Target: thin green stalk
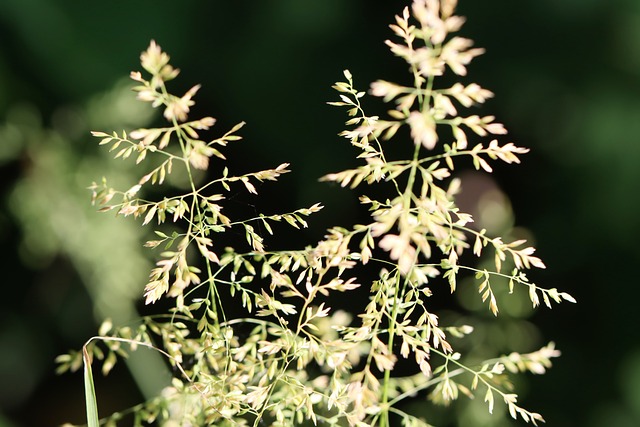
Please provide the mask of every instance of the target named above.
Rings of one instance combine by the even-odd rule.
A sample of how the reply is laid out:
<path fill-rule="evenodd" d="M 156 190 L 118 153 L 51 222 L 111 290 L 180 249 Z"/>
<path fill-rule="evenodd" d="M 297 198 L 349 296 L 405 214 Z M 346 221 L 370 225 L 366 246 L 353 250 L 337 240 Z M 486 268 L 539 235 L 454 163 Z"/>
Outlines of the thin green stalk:
<path fill-rule="evenodd" d="M 399 277 L 399 272 L 396 280 L 396 284 L 395 288 L 393 310 L 389 319 L 388 338 L 387 346 L 390 352 L 393 352 L 393 347 L 395 335 L 396 322 L 399 306 L 399 300 L 400 294 L 398 281 Z M 388 397 L 391 375 L 391 370 L 385 370 L 384 375 L 381 402 L 383 414 L 381 418 L 381 427 L 386 427 L 390 426 L 389 421 L 389 414 Z"/>
<path fill-rule="evenodd" d="M 403 197 L 403 208 L 407 214 L 411 208 L 411 201 L 417 172 L 420 149 L 420 145 L 416 144 L 414 150 L 410 173 Z M 397 317 L 402 295 L 398 281 L 399 277 L 399 269 L 397 273 L 395 292 L 393 299 L 394 303 L 393 308 L 389 322 L 388 334 L 389 334 L 387 346 L 392 353 L 395 336 L 395 330 Z M 380 419 L 381 427 L 389 427 L 388 397 L 391 374 L 391 370 L 386 370 L 384 374 L 382 395 L 381 400 L 381 405 L 384 411 L 383 415 Z M 408 279 L 405 278 L 405 282 L 403 286 L 406 286 Z"/>

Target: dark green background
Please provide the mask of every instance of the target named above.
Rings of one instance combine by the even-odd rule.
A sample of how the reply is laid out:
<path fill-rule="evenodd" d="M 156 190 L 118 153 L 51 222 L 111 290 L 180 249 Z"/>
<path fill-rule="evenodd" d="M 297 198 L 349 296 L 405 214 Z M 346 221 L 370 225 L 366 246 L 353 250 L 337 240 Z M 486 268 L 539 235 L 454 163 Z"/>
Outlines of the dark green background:
<path fill-rule="evenodd" d="M 513 140 L 532 149 L 520 168 L 498 168 L 496 179 L 513 203 L 517 224 L 531 230 L 548 269 L 534 278 L 542 284 L 568 291 L 580 302 L 538 312 L 534 318 L 546 340 L 554 340 L 564 353 L 547 375 L 530 379 L 524 405 L 543 413 L 550 427 L 640 426 L 640 347 L 637 315 L 640 220 L 640 2 L 633 0 L 461 0 L 458 12 L 469 20 L 461 32 L 488 51 L 471 65 L 468 79 L 496 92 L 487 109 L 506 125 Z M 233 2 L 190 0 L 167 2 L 147 0 L 75 1 L 65 0 L 1 0 L 0 5 L 0 115 L 20 104 L 39 110 L 45 129 L 62 106 L 81 106 L 138 67 L 138 54 L 154 38 L 184 72 L 175 86 L 182 89 L 201 81 L 197 110 L 216 116 L 224 128 L 246 120 L 244 145 L 230 157 L 242 170 L 291 162 L 294 170 L 270 201 L 290 208 L 342 197 L 337 190 L 315 182 L 315 177 L 350 164 L 351 153 L 336 133 L 342 129 L 343 113 L 325 104 L 336 97 L 330 87 L 348 67 L 363 90 L 374 79 L 404 79 L 404 65 L 389 54 L 382 41 L 391 36 L 387 26 L 405 3 L 361 0 L 273 0 Z M 0 229 L 3 277 L 0 310 L 0 427 L 57 425 L 65 421 L 82 422 L 82 382 L 80 374 L 55 377 L 53 359 L 57 354 L 80 346 L 94 331 L 92 309 L 72 268 L 63 256 L 45 265 L 25 265 L 17 252 L 22 232 L 7 207 L 13 186 L 29 174 L 29 159 L 18 151 L 2 162 Z M 136 401 L 136 391 L 124 375 L 98 382 L 105 412 Z M 316 227 L 330 226 L 336 216 L 350 222 L 350 204 L 319 218 Z M 89 134 L 77 138 L 79 153 L 96 148 Z M 84 184 L 67 190 L 82 194 Z M 65 291 L 53 296 L 49 286 Z"/>

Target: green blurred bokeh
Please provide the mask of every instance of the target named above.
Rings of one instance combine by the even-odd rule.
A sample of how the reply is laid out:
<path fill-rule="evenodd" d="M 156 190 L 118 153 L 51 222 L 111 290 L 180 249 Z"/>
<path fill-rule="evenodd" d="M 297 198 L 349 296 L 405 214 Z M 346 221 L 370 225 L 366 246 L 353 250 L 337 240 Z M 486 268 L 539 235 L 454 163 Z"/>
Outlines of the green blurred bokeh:
<path fill-rule="evenodd" d="M 0 225 L 3 276 L 0 315 L 0 426 L 40 426 L 83 421 L 82 383 L 79 375 L 54 376 L 54 356 L 80 345 L 95 332 L 97 319 L 107 315 L 123 321 L 136 315 L 136 296 L 140 294 L 150 262 L 137 249 L 143 234 L 133 222 L 111 228 L 110 217 L 93 213 L 85 187 L 107 173 L 126 182 L 131 172 L 124 163 L 108 166 L 88 131 L 139 126 L 152 120 L 147 111 L 131 106 L 126 75 L 138 67 L 138 55 L 154 38 L 184 72 L 174 86 L 178 92 L 201 82 L 197 111 L 218 117 L 221 129 L 246 120 L 243 145 L 228 156 L 236 169 L 243 171 L 291 162 L 293 171 L 261 205 L 290 209 L 322 201 L 329 208 L 311 225 L 318 230 L 291 244 L 311 243 L 336 218 L 347 225 L 357 217 L 355 200 L 348 192 L 315 182 L 318 176 L 351 164 L 351 150 L 336 134 L 342 129 L 343 113 L 325 105 L 335 97 L 330 87 L 348 67 L 363 90 L 376 78 L 404 81 L 404 65 L 389 54 L 382 41 L 391 36 L 387 26 L 406 3 L 365 0 L 284 0 L 231 2 L 196 0 L 161 2 L 153 0 L 82 2 L 67 0 L 1 0 L 0 5 Z M 496 93 L 485 109 L 506 124 L 514 141 L 532 149 L 521 167 L 499 167 L 494 182 L 509 198 L 517 225 L 530 231 L 548 270 L 534 274 L 536 282 L 572 293 L 580 303 L 536 312 L 531 320 L 538 325 L 539 342 L 554 340 L 564 353 L 549 373 L 526 381 L 525 406 L 544 414 L 550 427 L 640 426 L 640 340 L 635 313 L 640 293 L 634 268 L 639 265 L 640 155 L 640 3 L 636 0 L 460 0 L 459 13 L 469 19 L 462 32 L 488 51 L 470 67 L 468 82 L 476 82 Z M 124 368 L 96 384 L 103 414 L 135 402 L 145 393 Z"/>

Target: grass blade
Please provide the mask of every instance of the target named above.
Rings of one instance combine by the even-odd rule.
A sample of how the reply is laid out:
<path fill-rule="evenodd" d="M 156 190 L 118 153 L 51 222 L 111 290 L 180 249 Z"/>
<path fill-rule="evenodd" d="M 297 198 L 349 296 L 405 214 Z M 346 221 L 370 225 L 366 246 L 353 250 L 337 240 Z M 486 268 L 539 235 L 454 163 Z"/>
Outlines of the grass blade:
<path fill-rule="evenodd" d="M 87 423 L 88 427 L 99 427 L 99 422 L 96 397 L 91 366 L 91 359 L 87 351 L 86 346 L 84 346 L 83 349 L 84 375 L 85 395 L 87 419 Z"/>

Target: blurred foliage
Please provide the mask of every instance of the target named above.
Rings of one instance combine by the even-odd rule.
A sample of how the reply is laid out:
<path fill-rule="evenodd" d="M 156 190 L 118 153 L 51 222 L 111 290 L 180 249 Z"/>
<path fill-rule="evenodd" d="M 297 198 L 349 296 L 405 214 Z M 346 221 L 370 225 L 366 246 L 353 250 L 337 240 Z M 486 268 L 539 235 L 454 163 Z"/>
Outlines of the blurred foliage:
<path fill-rule="evenodd" d="M 0 225 L 3 247 L 4 291 L 0 316 L 0 411 L 16 425 L 43 425 L 64 420 L 82 410 L 78 382 L 69 387 L 58 378 L 52 378 L 54 355 L 79 344 L 94 330 L 92 301 L 97 297 L 86 286 L 92 279 L 112 280 L 79 261 L 109 250 L 99 242 L 86 252 L 64 226 L 78 220 L 86 230 L 95 230 L 85 188 L 92 179 L 92 161 L 99 159 L 87 131 L 109 115 L 95 106 L 98 93 L 108 93 L 120 77 L 136 65 L 139 51 L 154 37 L 171 53 L 175 63 L 190 71 L 191 80 L 206 84 L 198 95 L 201 108 L 216 112 L 223 123 L 247 120 L 246 140 L 268 141 L 281 147 L 268 153 L 255 143 L 251 159 L 236 151 L 235 159 L 249 170 L 276 161 L 292 162 L 294 177 L 283 192 L 297 196 L 285 202 L 283 193 L 271 195 L 276 203 L 298 206 L 325 199 L 327 188 L 310 180 L 325 173 L 329 158 L 339 164 L 345 149 L 336 136 L 343 117 L 323 104 L 332 97 L 330 85 L 348 67 L 365 82 L 404 73 L 384 55 L 387 21 L 402 5 L 368 0 L 314 2 L 297 0 L 231 2 L 192 0 L 161 4 L 152 0 L 77 3 L 70 0 L 3 0 L 0 6 L 0 162 L 2 171 Z M 634 0 L 591 0 L 483 1 L 460 0 L 459 14 L 470 18 L 464 33 L 488 50 L 472 67 L 475 78 L 497 94 L 490 107 L 510 130 L 512 139 L 533 149 L 516 173 L 497 181 L 506 194 L 527 194 L 512 201 L 515 224 L 529 228 L 549 269 L 535 279 L 570 291 L 580 303 L 557 312 L 536 314 L 535 320 L 545 337 L 555 339 L 564 354 L 548 374 L 531 382 L 527 405 L 542 411 L 550 425 L 623 427 L 639 424 L 637 407 L 638 338 L 632 317 L 639 291 L 630 267 L 640 262 L 637 241 L 640 225 L 635 216 L 639 209 L 640 155 L 640 3 Z M 133 297 L 143 282 L 145 260 L 129 261 L 141 264 L 130 271 L 111 271 L 131 281 L 121 289 Z M 337 198 L 333 192 L 327 211 L 342 212 L 343 218 L 355 217 L 355 202 L 346 191 Z M 118 234 L 122 248 L 135 248 L 137 233 L 135 226 Z M 123 114 L 104 127 L 126 127 L 129 112 L 114 100 L 113 111 Z M 295 131 L 283 136 L 274 124 L 284 120 Z M 54 194 L 66 203 L 41 209 Z M 302 187 L 314 188 L 312 197 L 301 192 Z M 304 146 L 304 150 L 290 150 L 291 145 Z M 94 119 L 83 117 L 93 108 Z M 305 153 L 292 159 L 291 152 Z"/>

